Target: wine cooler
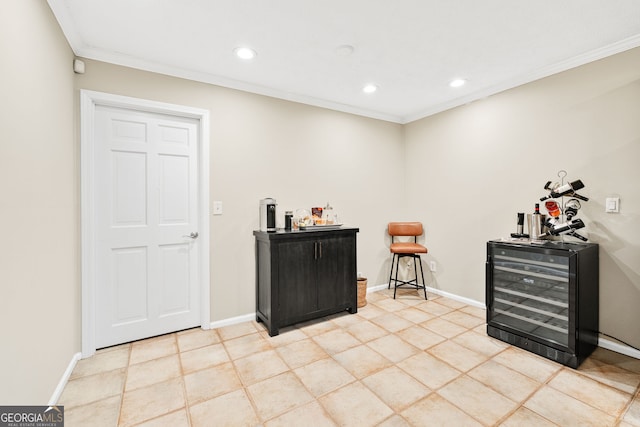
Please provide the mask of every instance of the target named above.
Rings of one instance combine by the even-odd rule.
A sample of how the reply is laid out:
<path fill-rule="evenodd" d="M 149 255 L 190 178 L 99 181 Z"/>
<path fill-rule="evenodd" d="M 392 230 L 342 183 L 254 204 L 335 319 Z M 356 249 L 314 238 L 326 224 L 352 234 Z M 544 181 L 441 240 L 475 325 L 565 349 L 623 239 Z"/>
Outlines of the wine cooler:
<path fill-rule="evenodd" d="M 599 276 L 598 245 L 590 243 L 573 243 L 550 241 L 539 243 L 517 242 L 495 240 L 487 243 L 486 281 L 487 327 L 488 335 L 576 369 L 597 346 L 599 310 Z"/>

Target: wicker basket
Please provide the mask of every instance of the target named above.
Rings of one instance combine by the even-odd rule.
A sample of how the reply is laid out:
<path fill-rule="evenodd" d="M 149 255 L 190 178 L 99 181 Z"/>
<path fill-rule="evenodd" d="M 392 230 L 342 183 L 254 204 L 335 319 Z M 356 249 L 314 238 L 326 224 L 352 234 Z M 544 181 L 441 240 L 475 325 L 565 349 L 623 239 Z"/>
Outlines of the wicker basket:
<path fill-rule="evenodd" d="M 365 278 L 358 278 L 357 281 L 357 308 L 359 308 L 364 307 L 367 303 L 366 299 L 367 287 L 367 279 Z"/>

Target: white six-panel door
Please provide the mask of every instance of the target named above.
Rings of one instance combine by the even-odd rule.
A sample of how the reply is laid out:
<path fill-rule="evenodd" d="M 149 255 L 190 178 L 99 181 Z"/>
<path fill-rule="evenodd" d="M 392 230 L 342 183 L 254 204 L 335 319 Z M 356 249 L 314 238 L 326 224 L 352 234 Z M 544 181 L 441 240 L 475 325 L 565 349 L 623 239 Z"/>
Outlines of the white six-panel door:
<path fill-rule="evenodd" d="M 95 112 L 94 156 L 95 274 L 95 346 L 100 348 L 200 325 L 200 313 L 198 267 L 198 120 L 105 106 L 97 106 Z"/>

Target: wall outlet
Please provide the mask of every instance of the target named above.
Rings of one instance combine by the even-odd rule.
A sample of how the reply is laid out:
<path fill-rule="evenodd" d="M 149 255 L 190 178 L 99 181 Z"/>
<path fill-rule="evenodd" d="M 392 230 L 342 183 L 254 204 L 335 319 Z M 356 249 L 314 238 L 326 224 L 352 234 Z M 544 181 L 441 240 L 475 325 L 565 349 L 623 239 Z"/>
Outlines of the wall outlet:
<path fill-rule="evenodd" d="M 429 266 L 431 272 L 436 272 L 436 262 L 434 261 L 430 261 Z"/>

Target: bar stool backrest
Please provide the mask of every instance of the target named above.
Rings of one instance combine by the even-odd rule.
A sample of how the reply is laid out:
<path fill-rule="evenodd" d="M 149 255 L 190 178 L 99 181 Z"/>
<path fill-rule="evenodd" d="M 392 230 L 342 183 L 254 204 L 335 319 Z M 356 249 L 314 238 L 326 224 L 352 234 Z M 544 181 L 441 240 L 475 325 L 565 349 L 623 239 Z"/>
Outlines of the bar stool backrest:
<path fill-rule="evenodd" d="M 388 225 L 388 234 L 393 237 L 396 236 L 410 236 L 414 238 L 423 234 L 423 228 L 422 223 L 418 222 L 390 222 Z"/>

